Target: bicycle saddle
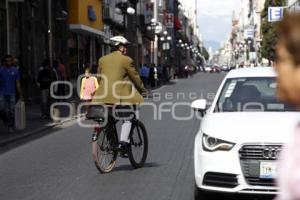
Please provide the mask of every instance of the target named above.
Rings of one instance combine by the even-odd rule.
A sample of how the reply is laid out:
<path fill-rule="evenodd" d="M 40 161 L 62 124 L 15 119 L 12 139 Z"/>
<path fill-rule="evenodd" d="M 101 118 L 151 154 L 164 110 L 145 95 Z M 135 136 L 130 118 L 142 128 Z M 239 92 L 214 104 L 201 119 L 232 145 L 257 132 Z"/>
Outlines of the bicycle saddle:
<path fill-rule="evenodd" d="M 107 113 L 107 109 L 105 107 L 97 105 L 91 105 L 88 109 L 88 111 L 86 115 L 86 119 L 93 120 L 102 120 L 106 118 L 108 114 Z"/>

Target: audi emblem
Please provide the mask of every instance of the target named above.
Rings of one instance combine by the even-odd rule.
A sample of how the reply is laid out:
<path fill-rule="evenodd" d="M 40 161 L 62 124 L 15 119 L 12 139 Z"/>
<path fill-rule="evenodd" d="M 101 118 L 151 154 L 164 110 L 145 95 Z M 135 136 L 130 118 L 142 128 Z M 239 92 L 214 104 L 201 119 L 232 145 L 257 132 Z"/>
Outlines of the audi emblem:
<path fill-rule="evenodd" d="M 273 160 L 277 160 L 279 157 L 281 150 L 280 148 L 276 147 L 267 147 L 269 148 L 265 148 L 262 153 L 264 158 L 270 160 L 270 159 Z"/>

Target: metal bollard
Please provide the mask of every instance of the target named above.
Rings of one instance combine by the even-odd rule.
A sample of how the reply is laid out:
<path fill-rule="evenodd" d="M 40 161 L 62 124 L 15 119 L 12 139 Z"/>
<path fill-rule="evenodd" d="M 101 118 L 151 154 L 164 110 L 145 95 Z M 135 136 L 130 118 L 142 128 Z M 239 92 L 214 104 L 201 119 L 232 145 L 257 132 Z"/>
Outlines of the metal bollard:
<path fill-rule="evenodd" d="M 54 107 L 52 113 L 52 118 L 55 123 L 59 123 L 60 121 L 60 110 L 59 109 Z"/>
<path fill-rule="evenodd" d="M 72 118 L 76 117 L 77 113 L 76 105 L 76 101 L 71 101 L 70 104 L 71 102 L 71 106 L 70 115 Z"/>

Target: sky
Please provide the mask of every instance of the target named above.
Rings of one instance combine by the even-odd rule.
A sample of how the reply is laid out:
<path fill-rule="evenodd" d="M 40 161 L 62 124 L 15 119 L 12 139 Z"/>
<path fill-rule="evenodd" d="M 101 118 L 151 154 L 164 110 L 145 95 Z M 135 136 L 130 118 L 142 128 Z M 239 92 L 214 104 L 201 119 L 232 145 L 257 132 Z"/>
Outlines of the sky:
<path fill-rule="evenodd" d="M 220 43 L 226 39 L 230 33 L 231 29 L 231 22 L 233 11 L 234 9 L 238 15 L 241 5 L 241 0 L 198 0 L 197 12 L 198 14 L 198 24 L 203 37 L 203 41 L 212 41 Z M 193 2 L 193 0 L 184 0 L 187 1 Z"/>

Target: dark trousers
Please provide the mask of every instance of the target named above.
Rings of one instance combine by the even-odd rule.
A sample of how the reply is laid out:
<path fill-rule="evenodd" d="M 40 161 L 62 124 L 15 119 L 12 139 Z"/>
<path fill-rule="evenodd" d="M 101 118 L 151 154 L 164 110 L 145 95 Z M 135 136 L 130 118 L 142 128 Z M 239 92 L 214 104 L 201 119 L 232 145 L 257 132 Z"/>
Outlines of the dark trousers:
<path fill-rule="evenodd" d="M 40 98 L 41 100 L 40 104 L 41 106 L 41 112 L 42 116 L 50 116 L 50 90 L 48 89 L 43 89 L 45 90 L 41 90 Z"/>
<path fill-rule="evenodd" d="M 145 88 L 148 88 L 148 78 L 146 77 L 141 77 L 143 84 Z"/>
<path fill-rule="evenodd" d="M 14 95 L 0 95 L 0 116 L 4 123 L 10 128 L 14 128 L 14 121 L 15 113 L 14 113 L 16 101 L 16 96 Z"/>

